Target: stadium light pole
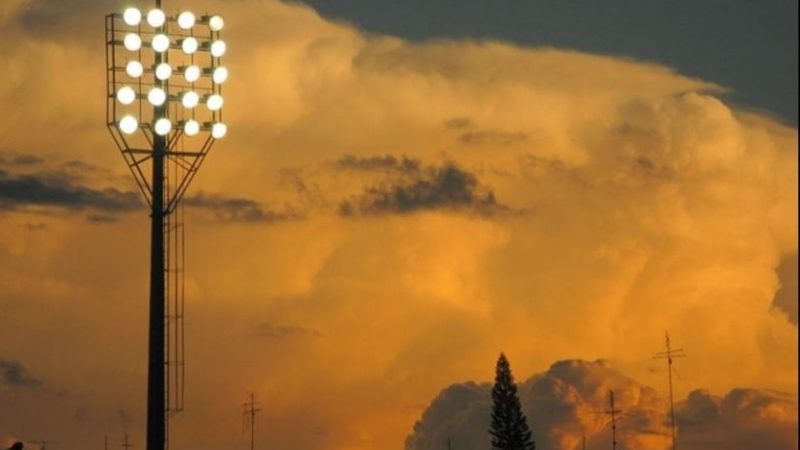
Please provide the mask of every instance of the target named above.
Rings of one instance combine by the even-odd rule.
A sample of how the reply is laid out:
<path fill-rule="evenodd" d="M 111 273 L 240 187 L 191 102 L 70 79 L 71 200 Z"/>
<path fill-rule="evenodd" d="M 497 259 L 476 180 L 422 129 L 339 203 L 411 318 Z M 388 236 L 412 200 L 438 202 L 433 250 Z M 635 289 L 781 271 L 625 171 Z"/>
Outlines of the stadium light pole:
<path fill-rule="evenodd" d="M 106 16 L 107 126 L 151 210 L 151 257 L 148 346 L 147 407 L 146 450 L 164 450 L 168 442 L 168 416 L 183 409 L 183 290 L 175 289 L 175 309 L 170 313 L 168 306 L 170 271 L 170 233 L 176 229 L 174 215 L 189 185 L 215 141 L 226 136 L 227 127 L 222 120 L 222 86 L 227 79 L 228 71 L 220 62 L 228 46 L 219 36 L 225 22 L 220 15 L 196 16 L 187 10 L 170 17 L 162 10 L 161 0 L 156 0 L 154 9 L 145 12 L 134 7 Z M 175 275 L 182 272 L 182 267 L 174 270 Z"/>

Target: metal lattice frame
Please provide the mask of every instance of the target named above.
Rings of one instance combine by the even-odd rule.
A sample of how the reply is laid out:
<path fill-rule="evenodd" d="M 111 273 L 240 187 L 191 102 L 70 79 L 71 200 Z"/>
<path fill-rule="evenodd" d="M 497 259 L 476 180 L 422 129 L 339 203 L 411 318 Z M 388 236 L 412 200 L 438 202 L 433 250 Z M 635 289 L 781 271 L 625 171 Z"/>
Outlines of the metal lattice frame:
<path fill-rule="evenodd" d="M 154 136 L 153 123 L 156 118 L 152 116 L 147 99 L 147 90 L 156 86 L 156 81 L 145 81 L 145 77 L 153 77 L 154 68 L 147 68 L 147 62 L 151 61 L 154 51 L 147 48 L 145 42 L 157 33 L 143 23 L 132 28 L 122 21 L 122 14 L 108 14 L 106 18 L 106 75 L 107 79 L 106 124 L 148 205 L 152 206 L 152 185 L 143 166 L 152 159 Z M 212 123 L 223 123 L 222 109 L 210 112 L 203 104 L 188 110 L 181 105 L 181 93 L 192 91 L 205 96 L 213 94 L 222 95 L 222 84 L 214 83 L 209 74 L 222 65 L 221 58 L 211 56 L 206 44 L 220 39 L 220 31 L 213 31 L 207 26 L 208 16 L 204 16 L 195 26 L 188 30 L 177 28 L 175 17 L 167 17 L 163 33 L 170 38 L 170 49 L 164 53 L 165 61 L 177 69 L 174 73 L 181 73 L 181 69 L 193 65 L 201 66 L 203 75 L 197 82 L 189 82 L 174 75 L 163 84 L 167 97 L 167 118 L 178 124 L 190 118 L 202 123 L 199 135 L 189 138 L 181 128 L 175 129 L 169 134 L 166 158 L 185 169 L 186 177 L 179 182 L 171 196 L 165 199 L 165 214 L 173 212 L 216 140 L 211 135 Z M 135 134 L 129 135 L 120 130 L 119 121 L 127 114 L 132 113 L 139 117 L 140 127 Z M 131 86 L 138 95 L 133 105 L 125 106 L 117 102 L 116 93 L 124 86 Z M 179 42 L 188 37 L 197 38 L 201 45 L 197 52 L 190 55 L 183 54 Z M 142 37 L 142 47 L 137 51 L 129 51 L 124 46 L 124 36 L 129 33 L 136 33 Z M 136 79 L 127 75 L 125 64 L 133 60 L 141 62 L 145 67 L 144 74 Z"/>

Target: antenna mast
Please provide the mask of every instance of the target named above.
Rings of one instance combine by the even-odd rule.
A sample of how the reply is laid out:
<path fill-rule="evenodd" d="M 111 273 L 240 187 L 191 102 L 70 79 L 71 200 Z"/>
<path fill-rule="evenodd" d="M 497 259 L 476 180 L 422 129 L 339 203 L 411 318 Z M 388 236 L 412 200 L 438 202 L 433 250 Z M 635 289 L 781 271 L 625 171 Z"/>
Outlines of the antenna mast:
<path fill-rule="evenodd" d="M 250 393 L 250 401 L 244 404 L 244 414 L 246 418 L 248 427 L 250 428 L 250 450 L 254 450 L 254 438 L 255 418 L 256 414 L 262 411 L 257 402 L 253 393 Z"/>
<path fill-rule="evenodd" d="M 621 412 L 623 411 L 615 408 L 614 391 L 609 389 L 609 395 L 610 409 L 601 411 L 595 411 L 595 413 L 602 414 L 610 415 L 611 419 L 610 423 L 612 431 L 612 450 L 616 450 L 617 441 L 616 440 L 616 432 L 617 414 L 623 413 Z M 583 440 L 584 450 L 585 448 L 585 434 Z"/>
<path fill-rule="evenodd" d="M 665 331 L 666 351 L 657 353 L 654 357 L 654 359 L 666 359 L 668 364 L 669 395 L 670 399 L 670 412 L 671 428 L 672 450 L 676 450 L 676 432 L 675 427 L 674 404 L 673 392 L 672 371 L 673 358 L 686 357 L 683 349 L 671 349 L 670 338 L 668 332 Z"/>

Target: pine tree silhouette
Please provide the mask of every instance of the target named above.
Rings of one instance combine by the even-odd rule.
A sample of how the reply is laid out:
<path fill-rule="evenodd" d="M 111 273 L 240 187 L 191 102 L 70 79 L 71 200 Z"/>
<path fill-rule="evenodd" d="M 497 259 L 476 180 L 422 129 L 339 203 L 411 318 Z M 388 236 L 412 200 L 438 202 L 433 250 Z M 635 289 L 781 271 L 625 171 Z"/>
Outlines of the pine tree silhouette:
<path fill-rule="evenodd" d="M 493 405 L 489 432 L 491 436 L 492 450 L 535 450 L 535 444 L 532 438 L 532 434 L 527 423 L 526 418 L 522 412 L 519 398 L 517 394 L 517 388 L 512 375 L 509 363 L 505 355 L 501 353 L 497 362 L 495 383 L 492 392 Z"/>

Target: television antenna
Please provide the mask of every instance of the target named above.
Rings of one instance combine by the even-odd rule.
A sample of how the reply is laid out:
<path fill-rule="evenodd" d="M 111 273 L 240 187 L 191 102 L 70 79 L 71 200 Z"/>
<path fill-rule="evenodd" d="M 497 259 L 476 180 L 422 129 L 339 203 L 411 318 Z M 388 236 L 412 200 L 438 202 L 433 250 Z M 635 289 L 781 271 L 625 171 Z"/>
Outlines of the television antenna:
<path fill-rule="evenodd" d="M 263 410 L 259 407 L 259 402 L 255 400 L 255 396 L 254 393 L 249 393 L 250 400 L 244 404 L 244 409 L 243 413 L 246 423 L 249 428 L 250 432 L 250 450 L 254 450 L 254 438 L 255 418 L 258 413 Z"/>
<path fill-rule="evenodd" d="M 617 416 L 622 413 L 622 410 L 615 408 L 615 402 L 614 391 L 610 389 L 609 392 L 609 409 L 600 411 L 595 411 L 596 414 L 604 414 L 610 416 L 610 420 L 605 426 L 611 425 L 612 437 L 612 450 L 616 450 L 617 442 L 616 438 L 617 422 L 620 418 Z M 584 448 L 585 446 L 585 435 L 584 437 Z"/>
<path fill-rule="evenodd" d="M 676 450 L 676 438 L 675 421 L 674 408 L 673 385 L 672 378 L 673 366 L 673 359 L 687 356 L 682 348 L 676 349 L 671 349 L 670 338 L 668 331 L 665 333 L 666 351 L 657 353 L 653 358 L 656 359 L 666 359 L 668 368 L 670 407 L 671 436 L 672 440 L 672 450 Z"/>

